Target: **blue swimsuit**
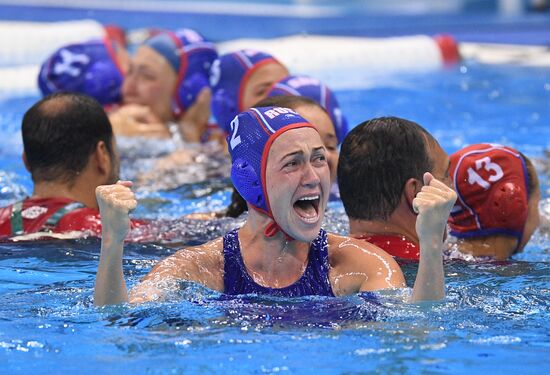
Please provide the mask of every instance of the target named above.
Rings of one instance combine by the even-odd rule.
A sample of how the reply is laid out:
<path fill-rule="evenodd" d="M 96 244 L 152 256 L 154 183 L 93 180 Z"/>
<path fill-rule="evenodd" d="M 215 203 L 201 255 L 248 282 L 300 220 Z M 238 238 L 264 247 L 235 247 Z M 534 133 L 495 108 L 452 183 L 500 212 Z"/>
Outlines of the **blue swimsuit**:
<path fill-rule="evenodd" d="M 328 296 L 334 296 L 329 279 L 328 243 L 327 234 L 322 228 L 318 236 L 311 244 L 309 253 L 308 262 L 306 269 L 302 276 L 294 284 L 281 288 L 271 288 L 262 286 L 256 283 L 248 273 L 245 266 L 241 253 L 238 237 L 238 230 L 236 229 L 225 235 L 223 241 L 224 263 L 224 284 L 225 294 L 231 295 L 254 294 L 288 297 L 298 297 L 311 295 Z"/>

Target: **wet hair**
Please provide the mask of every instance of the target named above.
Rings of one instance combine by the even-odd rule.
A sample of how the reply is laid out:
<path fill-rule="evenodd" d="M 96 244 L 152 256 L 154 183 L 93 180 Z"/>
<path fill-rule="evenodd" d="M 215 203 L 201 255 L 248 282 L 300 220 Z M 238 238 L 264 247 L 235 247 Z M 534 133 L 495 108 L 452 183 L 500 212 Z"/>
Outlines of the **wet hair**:
<path fill-rule="evenodd" d="M 22 123 L 22 133 L 24 149 L 28 166 L 34 182 L 45 181 L 59 181 L 71 183 L 87 164 L 90 156 L 97 147 L 98 142 L 103 141 L 112 158 L 114 154 L 112 147 L 113 131 L 108 118 L 102 106 L 94 99 L 83 94 L 59 92 L 47 96 L 33 105 L 24 115 Z"/>
<path fill-rule="evenodd" d="M 225 215 L 228 217 L 236 218 L 240 216 L 244 212 L 248 211 L 248 207 L 246 202 L 236 189 L 234 186 L 231 197 L 231 201 L 228 207 L 227 207 Z"/>
<path fill-rule="evenodd" d="M 422 180 L 423 172 L 432 171 L 434 164 L 429 155 L 429 148 L 437 143 L 433 137 L 421 126 L 411 121 L 395 117 L 382 117 L 365 121 L 354 128 L 346 137 L 341 147 L 337 173 L 340 193 L 346 213 L 351 219 L 368 220 L 387 220 L 399 204 L 406 181 L 411 178 Z"/>
<path fill-rule="evenodd" d="M 311 105 L 317 107 L 326 112 L 326 110 L 315 101 L 309 98 L 301 96 L 276 96 L 263 99 L 253 107 L 268 107 L 273 106 L 293 109 L 305 105 Z M 236 218 L 249 209 L 246 202 L 234 187 L 233 190 L 230 203 L 226 211 L 226 216 Z"/>

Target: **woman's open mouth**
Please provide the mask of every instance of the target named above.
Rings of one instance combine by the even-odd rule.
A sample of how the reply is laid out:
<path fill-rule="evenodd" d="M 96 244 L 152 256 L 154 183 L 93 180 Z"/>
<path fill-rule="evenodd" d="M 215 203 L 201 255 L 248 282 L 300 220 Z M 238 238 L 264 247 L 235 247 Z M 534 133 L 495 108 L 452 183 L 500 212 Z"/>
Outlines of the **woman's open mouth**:
<path fill-rule="evenodd" d="M 293 205 L 294 209 L 298 215 L 305 221 L 309 223 L 313 223 L 317 221 L 319 217 L 319 211 L 320 195 L 313 195 L 311 196 L 306 196 L 298 199 Z"/>

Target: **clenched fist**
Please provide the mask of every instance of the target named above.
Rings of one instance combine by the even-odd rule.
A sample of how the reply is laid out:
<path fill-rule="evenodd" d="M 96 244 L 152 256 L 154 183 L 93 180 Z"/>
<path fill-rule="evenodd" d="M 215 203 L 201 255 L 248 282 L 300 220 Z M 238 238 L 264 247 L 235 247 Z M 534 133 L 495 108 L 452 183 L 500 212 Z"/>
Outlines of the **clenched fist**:
<path fill-rule="evenodd" d="M 96 187 L 96 196 L 98 203 L 101 218 L 103 235 L 116 240 L 124 240 L 128 232 L 130 224 L 129 216 L 129 212 L 137 207 L 137 202 L 134 194 L 131 189 L 132 182 L 128 181 L 119 181 L 115 184 L 111 185 L 104 185 Z"/>

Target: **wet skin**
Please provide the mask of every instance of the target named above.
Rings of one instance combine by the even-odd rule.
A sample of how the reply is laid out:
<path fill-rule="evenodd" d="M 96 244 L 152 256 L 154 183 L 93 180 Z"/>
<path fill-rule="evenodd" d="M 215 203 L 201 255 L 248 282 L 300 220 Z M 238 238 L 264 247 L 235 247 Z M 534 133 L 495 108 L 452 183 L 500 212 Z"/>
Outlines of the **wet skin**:
<path fill-rule="evenodd" d="M 241 102 L 242 108 L 239 108 L 240 111 L 250 108 L 266 97 L 272 85 L 289 75 L 288 69 L 276 62 L 271 63 L 268 63 L 260 67 L 250 75 L 242 94 Z"/>
<path fill-rule="evenodd" d="M 164 57 L 148 46 L 141 46 L 133 57 L 123 83 L 122 88 L 123 104 L 138 104 L 148 106 L 151 110 L 161 121 L 165 122 L 173 120 L 173 116 L 171 106 L 172 96 L 174 92 L 177 79 L 177 74 Z"/>

